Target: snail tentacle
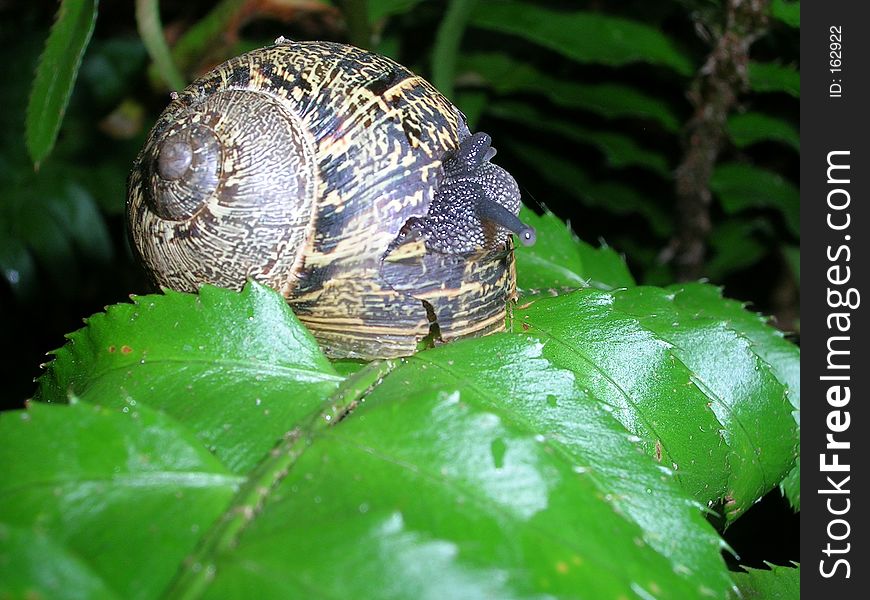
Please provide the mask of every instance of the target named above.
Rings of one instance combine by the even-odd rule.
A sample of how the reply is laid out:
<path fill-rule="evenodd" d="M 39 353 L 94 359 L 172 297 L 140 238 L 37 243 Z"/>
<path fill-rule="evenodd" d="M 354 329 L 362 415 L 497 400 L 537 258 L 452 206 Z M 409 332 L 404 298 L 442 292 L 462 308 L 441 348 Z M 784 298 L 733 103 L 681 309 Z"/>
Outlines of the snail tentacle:
<path fill-rule="evenodd" d="M 536 232 L 533 228 L 521 222 L 518 216 L 509 211 L 503 206 L 497 202 L 491 200 L 481 193 L 477 198 L 476 208 L 478 216 L 482 219 L 488 220 L 495 223 L 516 234 L 523 245 L 531 245 L 535 243 L 536 239 Z"/>

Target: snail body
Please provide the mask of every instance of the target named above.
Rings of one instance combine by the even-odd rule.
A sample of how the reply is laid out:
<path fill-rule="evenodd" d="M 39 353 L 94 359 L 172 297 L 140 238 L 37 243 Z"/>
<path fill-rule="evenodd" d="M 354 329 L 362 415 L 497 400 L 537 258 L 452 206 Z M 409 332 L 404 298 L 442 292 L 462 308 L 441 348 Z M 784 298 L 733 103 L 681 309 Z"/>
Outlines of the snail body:
<path fill-rule="evenodd" d="M 496 154 L 486 133 L 471 134 L 460 111 L 426 81 L 390 59 L 349 46 L 323 42 L 281 42 L 231 59 L 176 94 L 153 128 L 135 163 L 128 182 L 127 217 L 134 252 L 157 285 L 192 292 L 204 283 L 238 289 L 250 278 L 280 291 L 330 356 L 367 358 L 411 355 L 422 338 L 432 334 L 444 341 L 503 330 L 507 303 L 515 296 L 512 230 L 526 243 L 534 242 L 534 232 L 516 219 L 521 197 L 512 176 L 489 160 Z"/>

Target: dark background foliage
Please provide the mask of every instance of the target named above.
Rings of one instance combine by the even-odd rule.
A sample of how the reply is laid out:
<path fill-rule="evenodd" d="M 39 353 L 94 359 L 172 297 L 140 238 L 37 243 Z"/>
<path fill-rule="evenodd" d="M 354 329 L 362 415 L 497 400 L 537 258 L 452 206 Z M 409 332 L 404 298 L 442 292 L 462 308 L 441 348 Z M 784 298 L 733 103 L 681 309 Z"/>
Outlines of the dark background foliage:
<path fill-rule="evenodd" d="M 276 37 L 349 41 L 387 54 L 435 82 L 466 113 L 474 129 L 488 131 L 499 151 L 497 160 L 520 182 L 526 204 L 539 211 L 545 206 L 567 221 L 581 238 L 597 245 L 600 240 L 622 252 L 639 283 L 660 284 L 703 277 L 724 286 L 726 295 L 748 302 L 795 336 L 799 333 L 798 142 L 798 23 L 795 5 L 786 1 L 718 2 L 713 0 L 529 2 L 528 7 L 562 16 L 563 31 L 511 31 L 509 13 L 518 3 L 481 0 L 475 3 L 403 0 L 329 2 L 316 0 L 192 2 L 160 1 L 163 29 L 183 78 L 189 80 L 231 55 L 270 43 Z M 123 219 L 125 178 L 143 138 L 167 99 L 166 75 L 153 67 L 138 32 L 134 2 L 103 2 L 54 150 L 35 167 L 25 147 L 25 111 L 35 68 L 58 6 L 54 1 L 0 2 L 0 45 L 4 56 L 0 104 L 0 324 L 8 355 L 2 362 L 2 408 L 19 407 L 30 394 L 46 352 L 63 345 L 63 334 L 79 327 L 83 317 L 150 288 L 127 248 Z M 731 529 L 730 540 L 750 565 L 754 555 L 779 563 L 796 558 L 797 523 L 776 491 Z M 617 42 L 634 22 L 663 34 L 633 60 Z M 560 46 L 561 35 L 573 40 L 574 14 L 599 15 L 612 19 L 577 35 L 602 34 L 587 45 Z M 761 548 L 751 532 L 763 520 L 776 548 Z"/>

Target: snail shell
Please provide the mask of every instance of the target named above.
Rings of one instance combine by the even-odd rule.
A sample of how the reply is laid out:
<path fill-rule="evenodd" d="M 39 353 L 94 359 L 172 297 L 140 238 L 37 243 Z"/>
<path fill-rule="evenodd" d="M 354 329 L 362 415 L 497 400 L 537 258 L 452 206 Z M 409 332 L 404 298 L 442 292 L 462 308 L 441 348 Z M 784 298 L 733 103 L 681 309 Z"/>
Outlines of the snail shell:
<path fill-rule="evenodd" d="M 516 295 L 511 230 L 533 239 L 533 232 L 518 222 L 519 192 L 511 176 L 489 161 L 495 153 L 486 134 L 470 134 L 461 113 L 429 83 L 387 58 L 345 45 L 321 42 L 288 42 L 248 53 L 220 65 L 175 96 L 156 123 L 134 165 L 128 184 L 127 214 L 132 248 L 156 284 L 183 291 L 195 291 L 205 283 L 239 290 L 250 278 L 280 291 L 330 356 L 368 358 L 413 354 L 420 340 L 431 334 L 444 341 L 503 330 L 507 302 Z"/>

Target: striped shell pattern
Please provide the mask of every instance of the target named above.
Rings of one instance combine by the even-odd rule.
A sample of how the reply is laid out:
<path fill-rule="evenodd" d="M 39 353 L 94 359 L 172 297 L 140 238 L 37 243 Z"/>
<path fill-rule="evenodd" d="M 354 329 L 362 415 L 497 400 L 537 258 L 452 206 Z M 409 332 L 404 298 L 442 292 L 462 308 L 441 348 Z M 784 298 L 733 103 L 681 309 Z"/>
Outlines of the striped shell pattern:
<path fill-rule="evenodd" d="M 249 278 L 280 291 L 329 356 L 367 358 L 410 355 L 428 335 L 444 341 L 503 330 L 507 306 L 515 295 L 513 242 L 508 225 L 519 210 L 519 193 L 508 173 L 488 161 L 495 153 L 484 134 L 471 134 L 460 111 L 426 81 L 390 59 L 346 45 L 322 42 L 280 42 L 227 61 L 176 94 L 156 123 L 137 158 L 128 183 L 127 216 L 133 250 L 157 285 L 190 292 L 206 283 L 239 290 Z M 483 184 L 473 178 L 484 171 L 492 203 L 480 203 L 486 210 L 468 210 Z M 464 166 L 473 161 L 473 173 Z"/>

